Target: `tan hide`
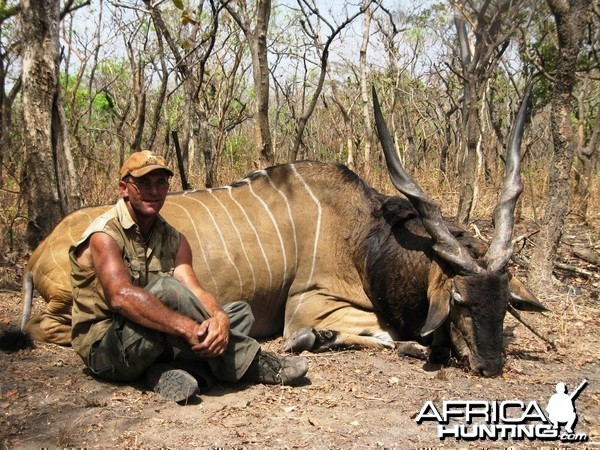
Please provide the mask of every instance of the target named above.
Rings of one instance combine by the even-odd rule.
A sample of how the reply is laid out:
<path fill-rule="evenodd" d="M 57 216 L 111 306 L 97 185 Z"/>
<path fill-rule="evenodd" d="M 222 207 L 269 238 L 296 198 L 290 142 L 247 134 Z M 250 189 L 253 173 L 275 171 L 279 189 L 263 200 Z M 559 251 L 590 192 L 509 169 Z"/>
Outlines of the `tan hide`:
<path fill-rule="evenodd" d="M 170 194 L 161 214 L 190 240 L 194 256 L 194 268 L 202 284 L 223 303 L 238 300 L 249 302 L 257 319 L 252 336 L 263 337 L 283 332 L 286 338 L 299 328 L 314 327 L 339 331 L 346 344 L 381 346 L 381 339 L 357 334 L 375 334 L 390 342 L 390 331 L 380 324 L 362 287 L 362 282 L 352 260 L 353 243 L 362 241 L 372 214 L 371 191 L 363 189 L 356 178 L 349 183 L 348 171 L 334 165 L 306 162 L 279 166 L 258 173 L 230 187 Z M 82 209 L 65 218 L 34 253 L 28 267 L 33 272 L 35 286 L 48 303 L 48 311 L 61 311 L 60 315 L 45 312 L 45 320 L 38 321 L 41 331 L 34 336 L 38 339 L 64 343 L 68 340 L 68 310 L 71 304 L 68 256 L 68 249 L 92 220 L 108 207 Z"/>
<path fill-rule="evenodd" d="M 47 303 L 45 310 L 30 319 L 24 329 L 36 340 L 50 342 L 63 345 L 69 345 L 71 340 L 71 307 L 72 303 L 68 251 L 70 245 L 79 239 L 84 231 L 93 219 L 109 208 L 107 205 L 102 207 L 86 208 L 75 212 L 67 216 L 55 227 L 51 233 L 36 249 L 28 261 L 26 272 L 31 272 L 33 276 L 33 283 Z"/>

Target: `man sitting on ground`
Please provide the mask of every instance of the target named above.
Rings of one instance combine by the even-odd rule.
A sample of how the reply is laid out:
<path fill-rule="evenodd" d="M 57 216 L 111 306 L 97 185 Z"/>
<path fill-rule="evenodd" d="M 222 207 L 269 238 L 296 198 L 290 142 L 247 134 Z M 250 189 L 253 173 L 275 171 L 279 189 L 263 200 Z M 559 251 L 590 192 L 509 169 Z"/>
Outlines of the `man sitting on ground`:
<path fill-rule="evenodd" d="M 167 166 L 163 158 L 149 151 L 133 153 L 121 169 L 118 187 L 122 197 L 115 206 L 92 223 L 79 241 L 70 248 L 71 275 L 74 301 L 72 313 L 72 345 L 95 376 L 109 380 L 131 381 L 145 374 L 149 388 L 171 400 L 181 402 L 196 394 L 199 380 L 208 385 L 215 380 L 234 382 L 241 380 L 260 383 L 291 384 L 304 377 L 308 369 L 307 361 L 301 357 L 278 356 L 262 351 L 259 344 L 248 336 L 254 320 L 249 304 L 242 302 L 234 302 L 221 306 L 215 297 L 203 289 L 192 268 L 192 252 L 187 239 L 164 220 L 159 213 L 164 204 L 173 172 Z"/>

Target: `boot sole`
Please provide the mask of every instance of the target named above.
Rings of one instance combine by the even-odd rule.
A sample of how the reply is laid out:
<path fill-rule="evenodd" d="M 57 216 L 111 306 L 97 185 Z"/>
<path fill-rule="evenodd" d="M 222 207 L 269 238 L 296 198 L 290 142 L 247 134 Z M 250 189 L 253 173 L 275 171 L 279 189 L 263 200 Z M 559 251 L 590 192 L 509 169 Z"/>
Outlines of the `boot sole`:
<path fill-rule="evenodd" d="M 162 372 L 153 386 L 151 385 L 152 390 L 169 400 L 177 402 L 181 402 L 186 400 L 195 395 L 198 391 L 198 385 L 196 380 L 193 376 L 181 369 L 167 369 Z M 150 375 L 150 378 L 157 378 Z"/>

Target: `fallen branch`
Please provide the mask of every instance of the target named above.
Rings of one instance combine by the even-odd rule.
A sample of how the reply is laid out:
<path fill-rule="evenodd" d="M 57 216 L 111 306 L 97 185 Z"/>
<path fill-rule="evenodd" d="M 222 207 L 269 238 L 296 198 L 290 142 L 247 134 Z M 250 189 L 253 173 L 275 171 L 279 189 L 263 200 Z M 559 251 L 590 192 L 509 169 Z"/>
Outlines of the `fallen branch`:
<path fill-rule="evenodd" d="M 532 325 L 527 322 L 513 306 L 509 305 L 508 308 L 508 312 L 512 315 L 521 323 L 534 334 L 548 344 L 551 348 L 555 350 L 556 346 L 554 342 L 549 338 L 543 335 L 535 329 Z"/>
<path fill-rule="evenodd" d="M 585 276 L 589 278 L 600 278 L 600 274 L 580 268 L 568 264 L 555 261 L 554 264 L 554 268 L 572 272 Z M 528 259 L 519 255 L 513 254 L 511 258 L 515 263 L 526 269 L 529 267 L 530 263 Z"/>
<path fill-rule="evenodd" d="M 490 243 L 489 239 L 486 239 L 481 233 L 478 227 L 473 222 L 470 226 L 472 229 L 476 237 L 480 239 L 487 245 L 491 244 Z"/>
<path fill-rule="evenodd" d="M 532 236 L 539 233 L 540 231 L 539 229 L 531 232 L 526 233 L 520 236 L 513 239 L 512 242 L 513 246 L 517 244 L 522 241 L 524 242 Z M 480 239 L 489 246 L 490 241 L 482 235 L 478 227 L 474 223 L 470 225 L 476 237 Z"/>
<path fill-rule="evenodd" d="M 368 396 L 356 394 L 354 394 L 354 397 L 360 399 L 375 401 L 381 401 L 386 403 L 390 403 L 396 400 L 394 399 L 396 398 L 384 398 L 372 396 Z"/>
<path fill-rule="evenodd" d="M 528 259 L 526 258 L 513 253 L 511 260 L 525 269 L 529 268 L 530 263 Z"/>
<path fill-rule="evenodd" d="M 600 274 L 596 273 L 564 263 L 556 262 L 555 261 L 554 266 L 559 269 L 572 272 L 589 277 L 595 277 L 600 278 Z"/>
<path fill-rule="evenodd" d="M 0 289 L 0 293 L 5 294 L 3 293 L 10 294 L 20 293 L 20 290 L 14 289 Z"/>
<path fill-rule="evenodd" d="M 593 277 L 600 278 L 600 274 L 580 268 L 568 264 L 555 261 L 553 267 L 563 270 L 572 272 L 591 278 Z M 573 254 L 589 263 L 590 263 L 600 266 L 600 256 L 591 251 L 578 250 L 574 250 Z M 511 260 L 517 264 L 524 268 L 528 268 L 530 264 L 528 259 L 513 253 Z M 489 240 L 483 237 L 479 229 L 475 224 L 470 224 L 475 236 L 482 240 L 484 243 L 489 244 Z M 539 229 L 530 233 L 525 234 L 518 237 L 513 240 L 513 245 L 521 241 L 525 241 L 530 237 L 538 233 Z M 577 253 L 581 251 L 581 255 Z"/>
<path fill-rule="evenodd" d="M 575 248 L 572 253 L 577 257 L 593 265 L 600 266 L 600 255 L 592 250 L 588 249 Z"/>
<path fill-rule="evenodd" d="M 446 392 L 447 390 L 447 388 L 440 388 L 425 386 L 416 385 L 412 384 L 406 384 L 405 386 L 417 389 L 422 389 L 435 391 Z"/>
<path fill-rule="evenodd" d="M 514 239 L 513 240 L 513 245 L 514 245 L 522 241 L 526 241 L 528 239 L 532 236 L 539 233 L 540 231 L 539 229 L 528 233 L 526 233 Z"/>

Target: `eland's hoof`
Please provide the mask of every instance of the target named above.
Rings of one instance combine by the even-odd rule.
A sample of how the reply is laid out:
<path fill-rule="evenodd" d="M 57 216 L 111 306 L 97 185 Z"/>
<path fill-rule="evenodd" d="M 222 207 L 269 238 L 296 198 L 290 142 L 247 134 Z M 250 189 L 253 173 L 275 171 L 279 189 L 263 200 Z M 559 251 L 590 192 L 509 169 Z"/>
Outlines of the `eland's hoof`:
<path fill-rule="evenodd" d="M 428 354 L 428 349 L 425 347 L 415 342 L 402 342 L 397 345 L 397 352 L 399 356 L 406 357 L 410 357 L 422 360 L 427 360 Z"/>
<path fill-rule="evenodd" d="M 284 343 L 284 351 L 286 352 L 299 353 L 305 350 L 311 351 L 314 348 L 317 337 L 314 329 L 310 328 L 302 328 L 293 333 Z"/>

